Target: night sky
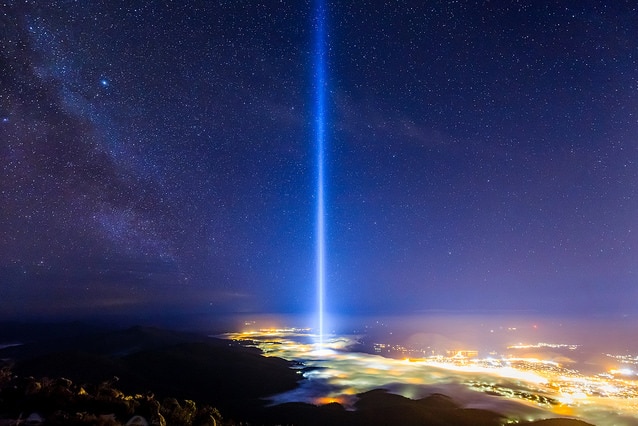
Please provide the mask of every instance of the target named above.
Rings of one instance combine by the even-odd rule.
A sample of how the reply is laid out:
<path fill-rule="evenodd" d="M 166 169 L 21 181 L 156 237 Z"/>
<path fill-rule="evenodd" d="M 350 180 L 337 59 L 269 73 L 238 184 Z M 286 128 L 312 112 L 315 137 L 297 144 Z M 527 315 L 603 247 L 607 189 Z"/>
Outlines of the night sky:
<path fill-rule="evenodd" d="M 309 312 L 315 309 L 315 4 L 310 1 L 6 1 L 0 4 L 0 317 L 49 316 L 136 312 L 140 313 Z M 327 307 L 341 313 L 452 311 L 606 314 L 638 312 L 638 10 L 634 2 L 546 1 L 327 1 L 326 178 Z"/>

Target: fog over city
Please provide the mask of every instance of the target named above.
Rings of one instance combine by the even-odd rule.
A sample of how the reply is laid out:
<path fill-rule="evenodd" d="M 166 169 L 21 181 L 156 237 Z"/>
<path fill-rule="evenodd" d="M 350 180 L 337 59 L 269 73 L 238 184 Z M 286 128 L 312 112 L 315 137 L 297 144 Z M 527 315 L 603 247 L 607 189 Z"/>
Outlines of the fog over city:
<path fill-rule="evenodd" d="M 462 315 L 431 313 L 410 316 L 339 318 L 343 334 L 331 334 L 320 347 L 311 328 L 286 327 L 281 324 L 301 324 L 309 320 L 297 317 L 256 316 L 237 327 L 243 332 L 223 334 L 223 338 L 251 342 L 270 356 L 277 356 L 299 362 L 306 380 L 298 389 L 270 398 L 273 404 L 296 401 L 320 404 L 336 402 L 352 409 L 360 393 L 380 389 L 415 399 L 438 393 L 452 396 L 465 407 L 488 409 L 502 414 L 512 421 L 532 420 L 563 416 L 580 418 L 598 425 L 638 425 L 638 344 L 633 338 L 637 325 L 637 318 L 594 318 L 587 320 L 579 318 L 504 314 L 498 315 Z M 346 335 L 347 324 L 354 327 Z"/>

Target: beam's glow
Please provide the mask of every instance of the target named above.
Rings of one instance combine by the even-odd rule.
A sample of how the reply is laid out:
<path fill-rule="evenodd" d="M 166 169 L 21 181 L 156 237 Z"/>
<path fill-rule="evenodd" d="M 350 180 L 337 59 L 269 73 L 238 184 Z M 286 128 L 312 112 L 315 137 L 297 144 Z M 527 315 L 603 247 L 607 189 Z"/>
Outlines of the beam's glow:
<path fill-rule="evenodd" d="M 325 158 L 325 101 L 326 79 L 326 37 L 325 22 L 326 16 L 324 0 L 317 0 L 315 30 L 315 107 L 315 135 L 317 170 L 316 183 L 316 273 L 319 347 L 323 346 L 324 327 L 325 293 L 325 203 L 324 197 L 325 175 L 324 169 Z"/>

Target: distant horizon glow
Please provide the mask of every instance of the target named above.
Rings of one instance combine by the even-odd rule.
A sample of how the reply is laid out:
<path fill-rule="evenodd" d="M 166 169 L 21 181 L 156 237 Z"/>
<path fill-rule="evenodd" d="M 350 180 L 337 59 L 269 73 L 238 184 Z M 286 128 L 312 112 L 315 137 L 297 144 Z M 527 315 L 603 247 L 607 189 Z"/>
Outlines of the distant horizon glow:
<path fill-rule="evenodd" d="M 326 77 L 325 62 L 325 5 L 323 0 L 318 0 L 316 14 L 315 76 L 315 135 L 317 167 L 316 210 L 316 273 L 318 321 L 318 333 L 319 347 L 323 347 L 325 296 L 325 222 L 324 188 L 325 182 L 324 166 L 325 134 L 325 81 Z"/>

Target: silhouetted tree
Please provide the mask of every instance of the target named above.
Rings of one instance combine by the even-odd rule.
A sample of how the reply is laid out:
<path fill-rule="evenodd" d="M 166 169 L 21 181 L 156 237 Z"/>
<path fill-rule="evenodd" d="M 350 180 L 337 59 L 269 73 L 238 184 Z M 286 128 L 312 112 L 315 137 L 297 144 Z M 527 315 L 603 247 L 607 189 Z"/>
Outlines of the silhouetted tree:
<path fill-rule="evenodd" d="M 197 410 L 195 402 L 191 400 L 185 400 L 183 406 L 174 398 L 166 398 L 163 402 L 160 412 L 163 414 L 168 424 L 172 426 L 191 426 L 195 417 Z"/>
<path fill-rule="evenodd" d="M 211 407 L 210 405 L 206 405 L 199 409 L 193 421 L 193 426 L 217 426 L 222 424 L 222 417 L 217 408 Z"/>

